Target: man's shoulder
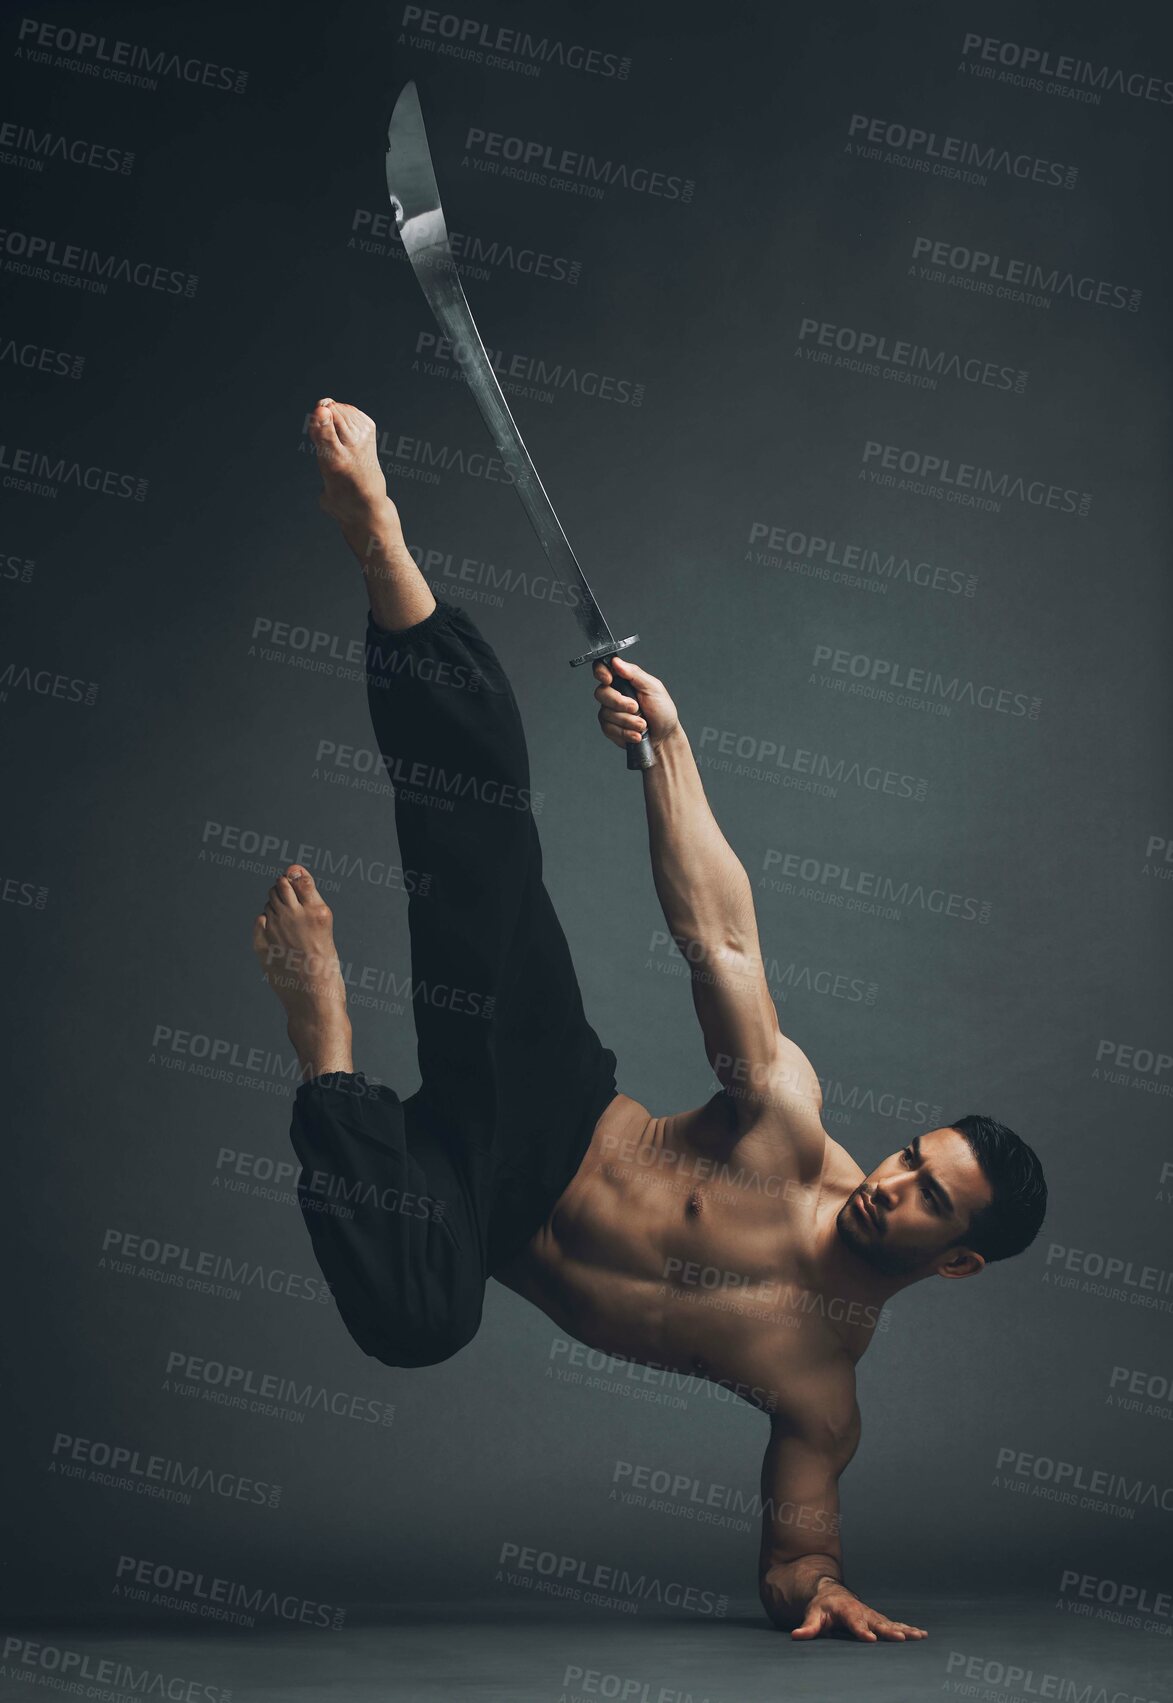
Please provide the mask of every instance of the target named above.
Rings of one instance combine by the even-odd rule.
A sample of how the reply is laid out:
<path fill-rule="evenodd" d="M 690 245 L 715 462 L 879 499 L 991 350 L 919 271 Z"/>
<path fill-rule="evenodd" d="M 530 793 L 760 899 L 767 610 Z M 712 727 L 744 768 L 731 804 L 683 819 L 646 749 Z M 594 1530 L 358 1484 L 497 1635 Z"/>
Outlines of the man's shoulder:
<path fill-rule="evenodd" d="M 841 1446 L 853 1447 L 859 1430 L 855 1358 L 833 1331 L 821 1332 L 817 1350 L 796 1360 L 793 1354 L 754 1356 L 753 1383 L 765 1396 L 756 1403 L 767 1415 L 773 1430 L 834 1451 Z"/>

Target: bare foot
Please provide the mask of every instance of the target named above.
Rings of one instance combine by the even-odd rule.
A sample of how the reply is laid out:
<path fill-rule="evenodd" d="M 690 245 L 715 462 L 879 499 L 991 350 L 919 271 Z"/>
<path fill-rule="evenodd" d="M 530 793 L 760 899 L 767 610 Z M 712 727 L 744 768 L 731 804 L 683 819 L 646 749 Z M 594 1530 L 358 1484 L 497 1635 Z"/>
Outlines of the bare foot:
<path fill-rule="evenodd" d="M 325 512 L 343 524 L 359 524 L 390 509 L 398 526 L 398 516 L 387 493 L 386 480 L 377 454 L 377 428 L 374 421 L 356 407 L 327 398 L 319 402 L 310 415 L 309 434 L 314 444 L 324 485 L 318 501 Z"/>
<path fill-rule="evenodd" d="M 298 1055 L 304 1081 L 329 1071 L 353 1071 L 350 1024 L 346 1008 L 346 993 L 332 931 L 332 912 L 323 900 L 308 869 L 293 863 L 271 888 L 266 906 L 253 925 L 253 947 L 269 984 L 287 1013 L 287 1033 Z"/>
<path fill-rule="evenodd" d="M 309 434 L 314 444 L 324 485 L 318 500 L 323 510 L 339 522 L 344 536 L 362 566 L 375 623 L 388 630 L 400 630 L 423 620 L 436 606 L 436 599 L 405 544 L 398 510 L 389 495 L 377 450 L 376 422 L 356 407 L 328 398 L 320 400 L 310 415 Z"/>

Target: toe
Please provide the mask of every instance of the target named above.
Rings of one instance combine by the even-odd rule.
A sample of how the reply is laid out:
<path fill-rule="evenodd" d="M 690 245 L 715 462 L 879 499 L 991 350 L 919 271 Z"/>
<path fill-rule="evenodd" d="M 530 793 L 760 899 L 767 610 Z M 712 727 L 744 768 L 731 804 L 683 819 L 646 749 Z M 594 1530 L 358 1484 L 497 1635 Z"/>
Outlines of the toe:
<path fill-rule="evenodd" d="M 315 882 L 310 871 L 300 864 L 291 864 L 285 872 L 284 878 L 292 888 L 296 902 L 304 904 L 313 902 L 318 896 Z"/>
<path fill-rule="evenodd" d="M 335 420 L 331 406 L 323 400 L 315 406 L 310 415 L 310 429 L 315 436 L 328 443 L 336 443 Z"/>

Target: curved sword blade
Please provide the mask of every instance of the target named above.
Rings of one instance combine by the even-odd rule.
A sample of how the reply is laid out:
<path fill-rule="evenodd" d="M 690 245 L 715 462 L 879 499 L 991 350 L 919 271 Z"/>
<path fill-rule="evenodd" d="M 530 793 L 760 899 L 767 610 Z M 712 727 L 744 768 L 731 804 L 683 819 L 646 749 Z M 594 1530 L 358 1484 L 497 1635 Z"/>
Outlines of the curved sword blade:
<path fill-rule="evenodd" d="M 440 327 L 451 342 L 457 360 L 555 575 L 567 585 L 576 585 L 580 595 L 573 612 L 594 647 L 615 646 L 614 636 L 601 612 L 508 407 L 468 305 L 451 250 L 416 87 L 410 80 L 400 92 L 389 123 L 385 164 L 388 189 L 399 232 L 416 277 Z"/>

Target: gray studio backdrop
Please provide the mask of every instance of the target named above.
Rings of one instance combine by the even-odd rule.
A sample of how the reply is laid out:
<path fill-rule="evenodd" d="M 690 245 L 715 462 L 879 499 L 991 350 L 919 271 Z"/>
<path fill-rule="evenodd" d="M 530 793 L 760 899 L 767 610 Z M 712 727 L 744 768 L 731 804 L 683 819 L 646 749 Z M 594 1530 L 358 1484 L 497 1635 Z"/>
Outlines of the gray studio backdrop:
<path fill-rule="evenodd" d="M 919 1130 L 976 1109 L 1010 1121 L 1043 1156 L 1054 1205 L 1034 1249 L 972 1283 L 909 1291 L 861 1368 L 864 1442 L 843 1486 L 847 1554 L 856 1588 L 903 1613 L 917 1584 L 1014 1587 L 1042 1609 L 1079 1596 L 1067 1575 L 1161 1587 L 1173 1513 L 1168 1456 L 1172 1029 L 1158 953 L 1169 906 L 1173 817 L 1167 784 L 1169 250 L 1165 214 L 1173 45 L 1156 12 L 1026 6 L 624 8 L 478 4 L 466 14 L 353 4 L 331 25 L 314 8 L 71 6 L 5 21 L 5 370 L 2 705 L 10 778 L 0 922 L 10 974 L 8 1115 L 12 1608 L 143 1612 L 191 1625 L 197 1577 L 238 1580 L 321 1610 L 414 1597 L 523 1597 L 498 1569 L 510 1545 L 752 1599 L 762 1417 L 711 1388 L 589 1357 L 509 1292 L 493 1287 L 479 1339 L 444 1367 L 397 1373 L 363 1357 L 326 1301 L 292 1191 L 292 1056 L 249 951 L 250 922 L 288 857 L 310 863 L 335 910 L 361 1065 L 408 1095 L 418 1083 L 390 793 L 373 766 L 357 654 L 365 607 L 356 567 L 319 508 L 305 415 L 319 394 L 352 400 L 379 420 L 387 479 L 434 588 L 472 614 L 511 669 L 527 723 L 548 880 L 576 955 L 589 1016 L 620 1058 L 619 1086 L 660 1113 L 699 1104 L 715 1087 L 651 884 L 639 781 L 598 733 L 590 681 L 566 665 L 582 644 L 389 228 L 381 139 L 395 89 L 417 75 L 470 300 L 556 504 L 609 613 L 675 695 L 717 816 L 752 877 L 778 1018 L 823 1076 L 828 1129 L 868 1168 Z M 622 1499 L 636 1468 L 689 1480 L 656 1506 Z M 147 1456 L 202 1469 L 182 1497 L 143 1477 Z"/>

